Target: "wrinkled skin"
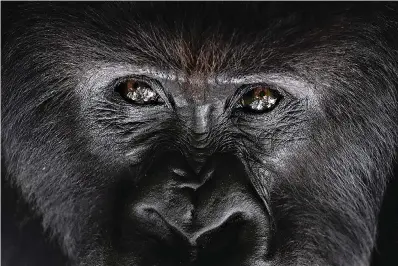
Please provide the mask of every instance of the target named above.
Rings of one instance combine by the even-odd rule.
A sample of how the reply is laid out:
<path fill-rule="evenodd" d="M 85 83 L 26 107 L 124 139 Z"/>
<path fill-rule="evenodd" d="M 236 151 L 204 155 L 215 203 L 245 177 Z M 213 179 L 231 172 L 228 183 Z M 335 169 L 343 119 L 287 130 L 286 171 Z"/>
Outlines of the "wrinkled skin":
<path fill-rule="evenodd" d="M 132 265 L 136 266 L 211 265 L 251 266 L 284 265 L 396 265 L 398 210 L 396 193 L 397 116 L 398 61 L 397 5 L 393 4 L 343 4 L 209 3 L 44 3 L 2 4 L 2 265 Z M 284 96 L 273 109 L 265 112 L 253 112 L 237 107 L 242 91 L 252 84 L 267 84 Z M 117 81 L 127 77 L 145 79 L 160 96 L 162 103 L 155 105 L 136 104 L 126 101 L 115 88 Z"/>

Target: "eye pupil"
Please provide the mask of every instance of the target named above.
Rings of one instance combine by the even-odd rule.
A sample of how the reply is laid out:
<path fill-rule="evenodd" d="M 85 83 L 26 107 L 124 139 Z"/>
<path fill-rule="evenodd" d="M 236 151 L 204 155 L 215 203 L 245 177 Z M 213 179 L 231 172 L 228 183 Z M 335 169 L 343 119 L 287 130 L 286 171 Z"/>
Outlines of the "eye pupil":
<path fill-rule="evenodd" d="M 119 85 L 117 89 L 123 98 L 124 98 L 130 102 L 137 104 L 152 104 L 161 103 L 160 98 L 156 91 L 151 88 L 147 83 L 132 79 L 123 82 Z"/>
<path fill-rule="evenodd" d="M 275 90 L 270 89 L 268 86 L 259 86 L 252 89 L 244 95 L 241 99 L 241 107 L 248 111 L 257 112 L 263 112 L 270 111 L 274 107 L 275 107 L 278 101 L 282 96 Z"/>

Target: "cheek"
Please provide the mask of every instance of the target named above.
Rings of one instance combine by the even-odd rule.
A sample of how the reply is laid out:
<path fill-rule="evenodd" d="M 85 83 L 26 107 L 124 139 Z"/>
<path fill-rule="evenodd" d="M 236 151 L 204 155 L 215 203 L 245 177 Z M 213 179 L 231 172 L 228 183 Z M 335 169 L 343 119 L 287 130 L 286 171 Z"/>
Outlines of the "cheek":
<path fill-rule="evenodd" d="M 311 121 L 315 116 L 312 111 L 308 109 L 308 105 L 307 100 L 303 99 L 297 100 L 284 99 L 272 112 L 254 115 L 252 114 L 238 113 L 232 117 L 232 126 L 237 133 L 237 140 L 244 140 L 244 147 L 249 147 L 248 152 L 255 156 L 279 158 L 282 154 L 289 154 L 288 150 L 295 147 L 302 145 L 311 137 Z"/>
<path fill-rule="evenodd" d="M 113 162 L 115 166 L 124 167 L 127 165 L 135 165 L 142 162 L 153 150 L 169 147 L 174 141 L 176 134 L 172 134 L 175 130 L 172 126 L 178 124 L 172 112 L 165 107 L 161 106 L 154 108 L 138 108 L 134 105 L 128 104 L 123 101 L 116 101 L 109 99 L 94 98 L 92 99 L 85 99 L 79 110 L 81 118 L 79 122 L 81 136 L 86 142 L 89 147 L 88 150 L 93 154 L 108 162 Z"/>

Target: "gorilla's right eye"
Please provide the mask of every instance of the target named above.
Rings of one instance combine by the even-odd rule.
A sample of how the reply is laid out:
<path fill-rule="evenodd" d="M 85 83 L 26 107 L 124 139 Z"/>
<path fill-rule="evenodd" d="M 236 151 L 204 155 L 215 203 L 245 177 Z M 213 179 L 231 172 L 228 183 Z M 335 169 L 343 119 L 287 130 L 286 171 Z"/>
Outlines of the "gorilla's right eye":
<path fill-rule="evenodd" d="M 116 90 L 123 98 L 132 103 L 141 105 L 148 104 L 162 104 L 163 102 L 159 94 L 153 89 L 151 87 L 148 83 L 134 79 L 128 79 L 117 86 Z"/>

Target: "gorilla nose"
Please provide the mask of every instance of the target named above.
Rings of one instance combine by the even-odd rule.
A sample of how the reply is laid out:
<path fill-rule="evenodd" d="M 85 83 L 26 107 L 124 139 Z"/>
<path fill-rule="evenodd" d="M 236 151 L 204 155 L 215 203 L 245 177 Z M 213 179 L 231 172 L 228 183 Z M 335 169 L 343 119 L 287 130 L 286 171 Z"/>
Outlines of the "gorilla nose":
<path fill-rule="evenodd" d="M 241 237 L 250 229 L 250 221 L 246 219 L 242 213 L 233 213 L 221 222 L 221 223 L 209 228 L 205 228 L 197 233 L 195 237 L 195 243 L 197 247 L 210 253 L 225 251 L 227 249 L 235 248 L 241 245 L 246 246 L 240 241 L 245 239 Z"/>
<path fill-rule="evenodd" d="M 217 221 L 208 226 L 199 229 L 194 226 L 182 228 L 178 227 L 173 221 L 161 214 L 161 212 L 152 207 L 146 207 L 139 207 L 135 209 L 135 213 L 141 225 L 141 232 L 145 232 L 151 238 L 157 240 L 160 246 L 179 247 L 180 252 L 184 254 L 184 249 L 189 255 L 191 260 L 203 259 L 209 256 L 213 257 L 219 254 L 241 251 L 251 245 L 256 238 L 256 226 L 243 212 L 235 212 L 227 215 L 219 221 Z"/>
<path fill-rule="evenodd" d="M 190 226 L 181 227 L 159 210 L 152 206 L 143 206 L 135 208 L 135 217 L 139 222 L 140 226 L 136 230 L 140 232 L 141 236 L 152 241 L 150 250 L 154 251 L 159 250 L 168 250 L 168 255 L 173 260 L 178 260 L 179 265 L 246 265 L 247 261 L 261 253 L 264 254 L 264 249 L 259 252 L 258 247 L 266 245 L 264 239 L 258 236 L 262 234 L 257 221 L 244 212 L 239 211 L 227 213 L 219 220 L 211 222 L 207 226 L 199 228 L 193 224 Z M 148 242 L 144 240 L 144 245 Z"/>
<path fill-rule="evenodd" d="M 128 206 L 129 220 L 127 224 L 126 234 L 122 234 L 126 241 L 133 239 L 136 246 L 126 247 L 144 249 L 150 252 L 163 251 L 165 261 L 170 261 L 170 265 L 250 265 L 253 260 L 261 260 L 266 253 L 269 233 L 269 224 L 267 212 L 263 205 L 263 201 L 257 195 L 251 184 L 249 177 L 245 173 L 245 167 L 237 161 L 225 156 L 217 156 L 208 161 L 197 174 L 191 171 L 190 167 L 180 161 L 175 160 L 176 156 L 166 156 L 159 160 L 153 172 L 148 172 L 132 195 L 133 199 Z M 178 264 L 174 259 L 178 257 Z M 214 258 L 208 261 L 210 257 Z"/>

